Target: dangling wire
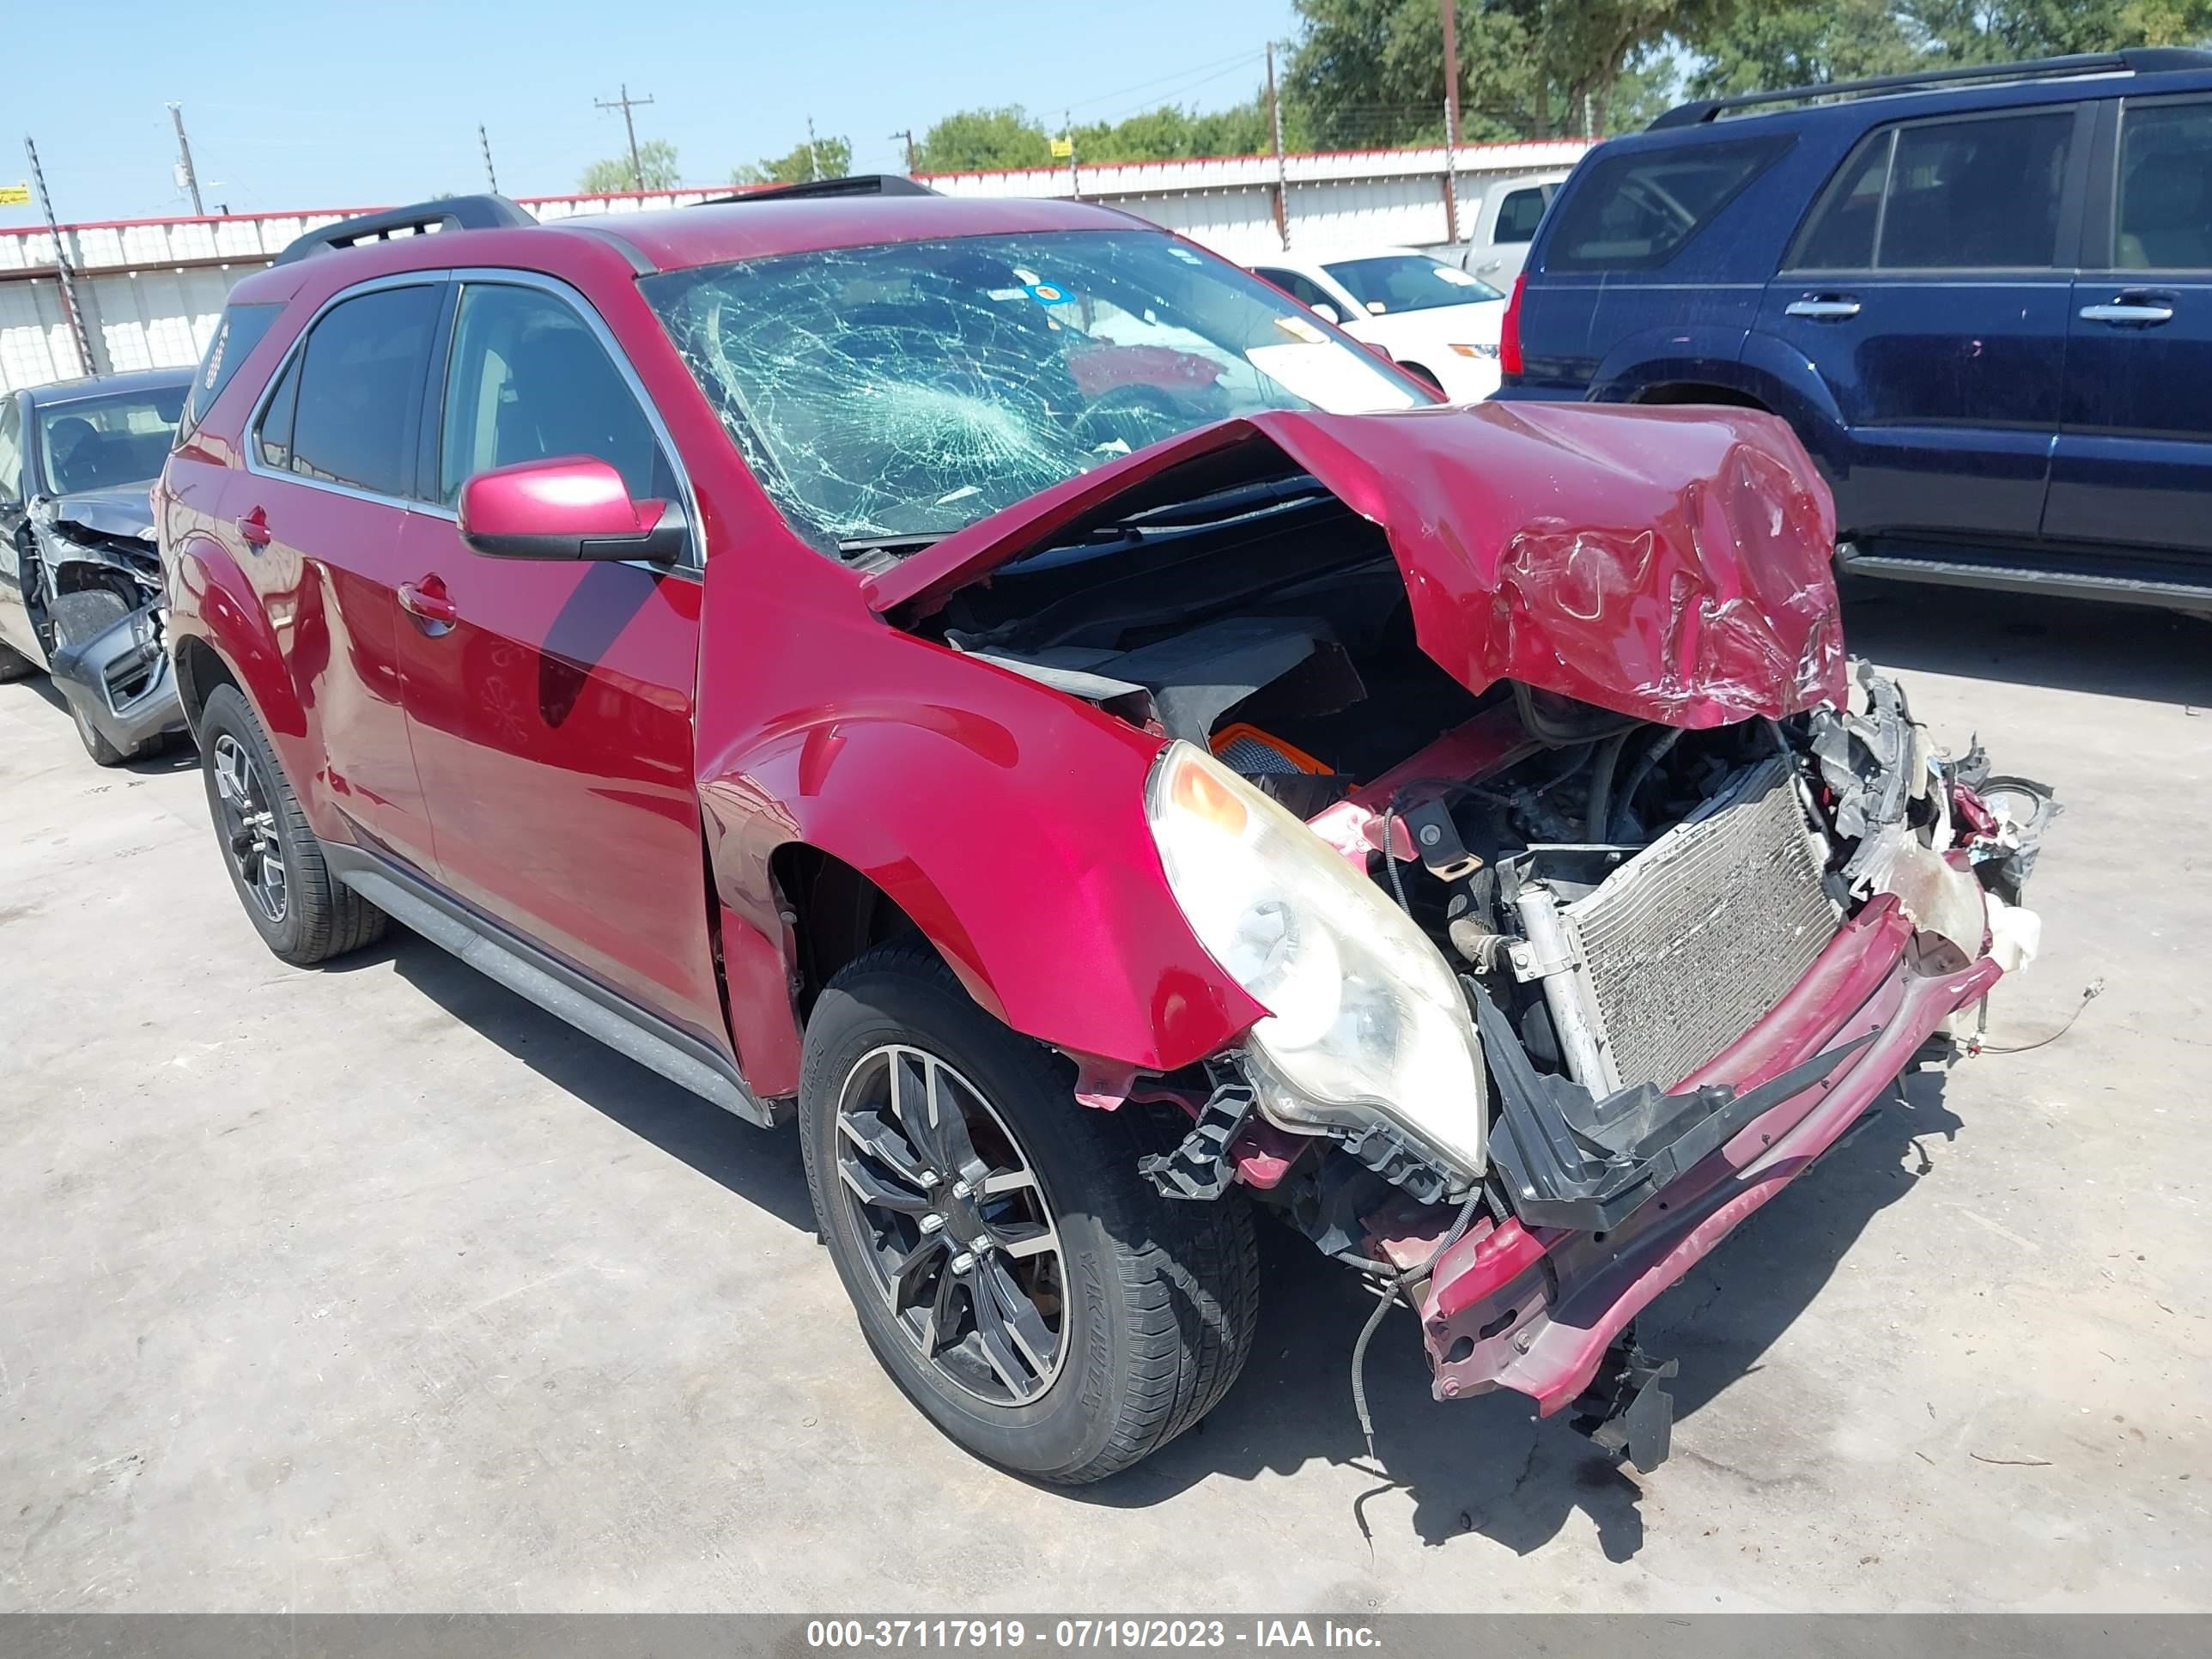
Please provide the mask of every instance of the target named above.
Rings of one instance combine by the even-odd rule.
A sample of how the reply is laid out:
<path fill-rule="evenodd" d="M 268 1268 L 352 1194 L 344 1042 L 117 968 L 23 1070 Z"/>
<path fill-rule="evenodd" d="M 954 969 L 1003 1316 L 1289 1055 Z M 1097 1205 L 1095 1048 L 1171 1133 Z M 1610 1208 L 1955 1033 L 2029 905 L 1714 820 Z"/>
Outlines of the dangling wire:
<path fill-rule="evenodd" d="M 1364 1384 L 1364 1362 L 1370 1341 L 1385 1314 L 1413 1281 L 1428 1273 L 1444 1253 L 1465 1234 L 1482 1199 L 1480 1188 L 1466 1200 L 1451 1227 L 1425 1261 L 1402 1272 L 1390 1280 L 1356 1340 L 1351 1363 L 1351 1382 L 1355 1407 L 1370 1461 L 1376 1461 L 1373 1425 Z"/>

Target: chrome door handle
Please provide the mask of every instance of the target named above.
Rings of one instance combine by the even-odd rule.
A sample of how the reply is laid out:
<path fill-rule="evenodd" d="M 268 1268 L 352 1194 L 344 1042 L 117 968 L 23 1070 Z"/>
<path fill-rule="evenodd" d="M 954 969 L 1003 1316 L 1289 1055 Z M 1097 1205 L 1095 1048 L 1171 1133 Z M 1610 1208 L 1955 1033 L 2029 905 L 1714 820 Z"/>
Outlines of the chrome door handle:
<path fill-rule="evenodd" d="M 2092 305 L 2081 307 L 2079 315 L 2082 320 L 2114 325 L 2154 325 L 2170 321 L 2174 314 L 2174 308 L 2169 304 L 2148 302 L 2114 302 Z"/>
<path fill-rule="evenodd" d="M 1790 302 L 1785 308 L 1786 315 L 1817 320 L 1844 320 L 1856 317 L 1861 310 L 1860 301 L 1846 299 L 1808 299 Z"/>

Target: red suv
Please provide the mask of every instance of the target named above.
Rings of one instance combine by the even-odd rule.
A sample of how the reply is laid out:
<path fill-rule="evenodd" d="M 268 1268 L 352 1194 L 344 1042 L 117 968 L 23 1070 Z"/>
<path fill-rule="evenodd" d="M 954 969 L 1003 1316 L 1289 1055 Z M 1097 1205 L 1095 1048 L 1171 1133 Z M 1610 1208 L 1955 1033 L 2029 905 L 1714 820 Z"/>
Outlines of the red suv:
<path fill-rule="evenodd" d="M 496 197 L 441 202 L 317 231 L 234 289 L 157 496 L 177 682 L 202 750 L 219 847 L 249 917 L 279 957 L 304 966 L 370 943 L 393 917 L 640 1061 L 757 1125 L 798 1121 L 819 1228 L 881 1363 L 963 1447 L 1033 1477 L 1079 1483 L 1129 1465 L 1202 1417 L 1243 1364 L 1261 1290 L 1253 1217 L 1264 1208 L 1418 1312 L 1440 1398 L 1514 1388 L 1649 1467 L 1666 1453 L 1668 1365 L 1636 1346 L 1632 1316 L 1869 1109 L 1925 1043 L 2033 943 L 2020 896 L 2048 792 L 1936 757 L 1893 685 L 1846 664 L 1838 624 L 1828 495 L 1782 422 L 1743 410 L 1431 405 L 1431 393 L 1250 276 L 1159 228 L 1080 204 L 940 199 L 902 181 L 850 181 L 698 208 L 541 227 Z"/>

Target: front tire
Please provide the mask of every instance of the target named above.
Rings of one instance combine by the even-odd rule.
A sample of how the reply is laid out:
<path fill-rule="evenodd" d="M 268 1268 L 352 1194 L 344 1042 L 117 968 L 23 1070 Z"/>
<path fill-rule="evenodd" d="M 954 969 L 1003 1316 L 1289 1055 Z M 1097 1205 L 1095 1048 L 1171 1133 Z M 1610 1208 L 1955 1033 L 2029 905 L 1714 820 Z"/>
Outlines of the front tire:
<path fill-rule="evenodd" d="M 219 684 L 208 696 L 198 728 L 204 784 L 219 844 L 235 889 L 249 919 L 275 956 L 293 965 L 309 966 L 366 945 L 381 937 L 388 922 L 383 912 L 331 877 L 314 836 L 257 716 L 236 688 Z"/>
<path fill-rule="evenodd" d="M 979 1457 L 1031 1478 L 1068 1486 L 1095 1481 L 1137 1462 L 1199 1420 L 1225 1395 L 1248 1355 L 1257 1307 L 1257 1261 L 1249 1209 L 1237 1193 L 1212 1203 L 1168 1200 L 1137 1173 L 1138 1158 L 1172 1143 L 1176 1132 L 1132 1102 L 1110 1113 L 1078 1104 L 1066 1063 L 990 1018 L 926 946 L 905 942 L 871 950 L 835 975 L 808 1023 L 799 1103 L 807 1181 L 823 1238 L 875 1354 L 900 1388 L 950 1438 Z"/>

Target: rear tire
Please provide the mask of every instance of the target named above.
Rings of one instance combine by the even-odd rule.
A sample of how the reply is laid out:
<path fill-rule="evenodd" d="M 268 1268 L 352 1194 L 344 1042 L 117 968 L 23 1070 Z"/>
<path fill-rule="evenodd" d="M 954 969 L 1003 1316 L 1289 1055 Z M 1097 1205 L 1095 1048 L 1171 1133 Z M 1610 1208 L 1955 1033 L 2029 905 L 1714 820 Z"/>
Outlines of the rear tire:
<path fill-rule="evenodd" d="M 129 615 L 131 608 L 122 596 L 106 588 L 92 588 L 60 594 L 53 599 L 49 611 L 58 650 L 93 638 Z M 88 754 L 97 765 L 114 768 L 149 751 L 155 745 L 145 744 L 127 751 L 116 747 L 82 713 L 75 696 L 64 692 L 73 724 Z"/>
<path fill-rule="evenodd" d="M 988 1015 L 926 945 L 895 942 L 864 953 L 831 979 L 808 1021 L 800 1097 L 801 1132 L 808 1183 L 823 1236 L 875 1354 L 900 1388 L 950 1438 L 975 1455 L 1032 1479 L 1070 1486 L 1097 1480 L 1136 1462 L 1196 1423 L 1222 1398 L 1245 1363 L 1256 1317 L 1258 1266 L 1249 1208 L 1237 1192 L 1212 1203 L 1168 1200 L 1137 1172 L 1138 1158 L 1172 1144 L 1179 1132 L 1133 1102 L 1109 1113 L 1075 1102 L 1072 1067 Z M 949 1146 L 937 1127 L 957 1115 L 961 1133 Z"/>
<path fill-rule="evenodd" d="M 319 847 L 257 716 L 235 687 L 217 685 L 206 698 L 198 727 L 204 781 L 220 848 L 245 912 L 275 956 L 293 965 L 309 966 L 375 942 L 388 926 L 385 914 L 331 876 Z"/>

